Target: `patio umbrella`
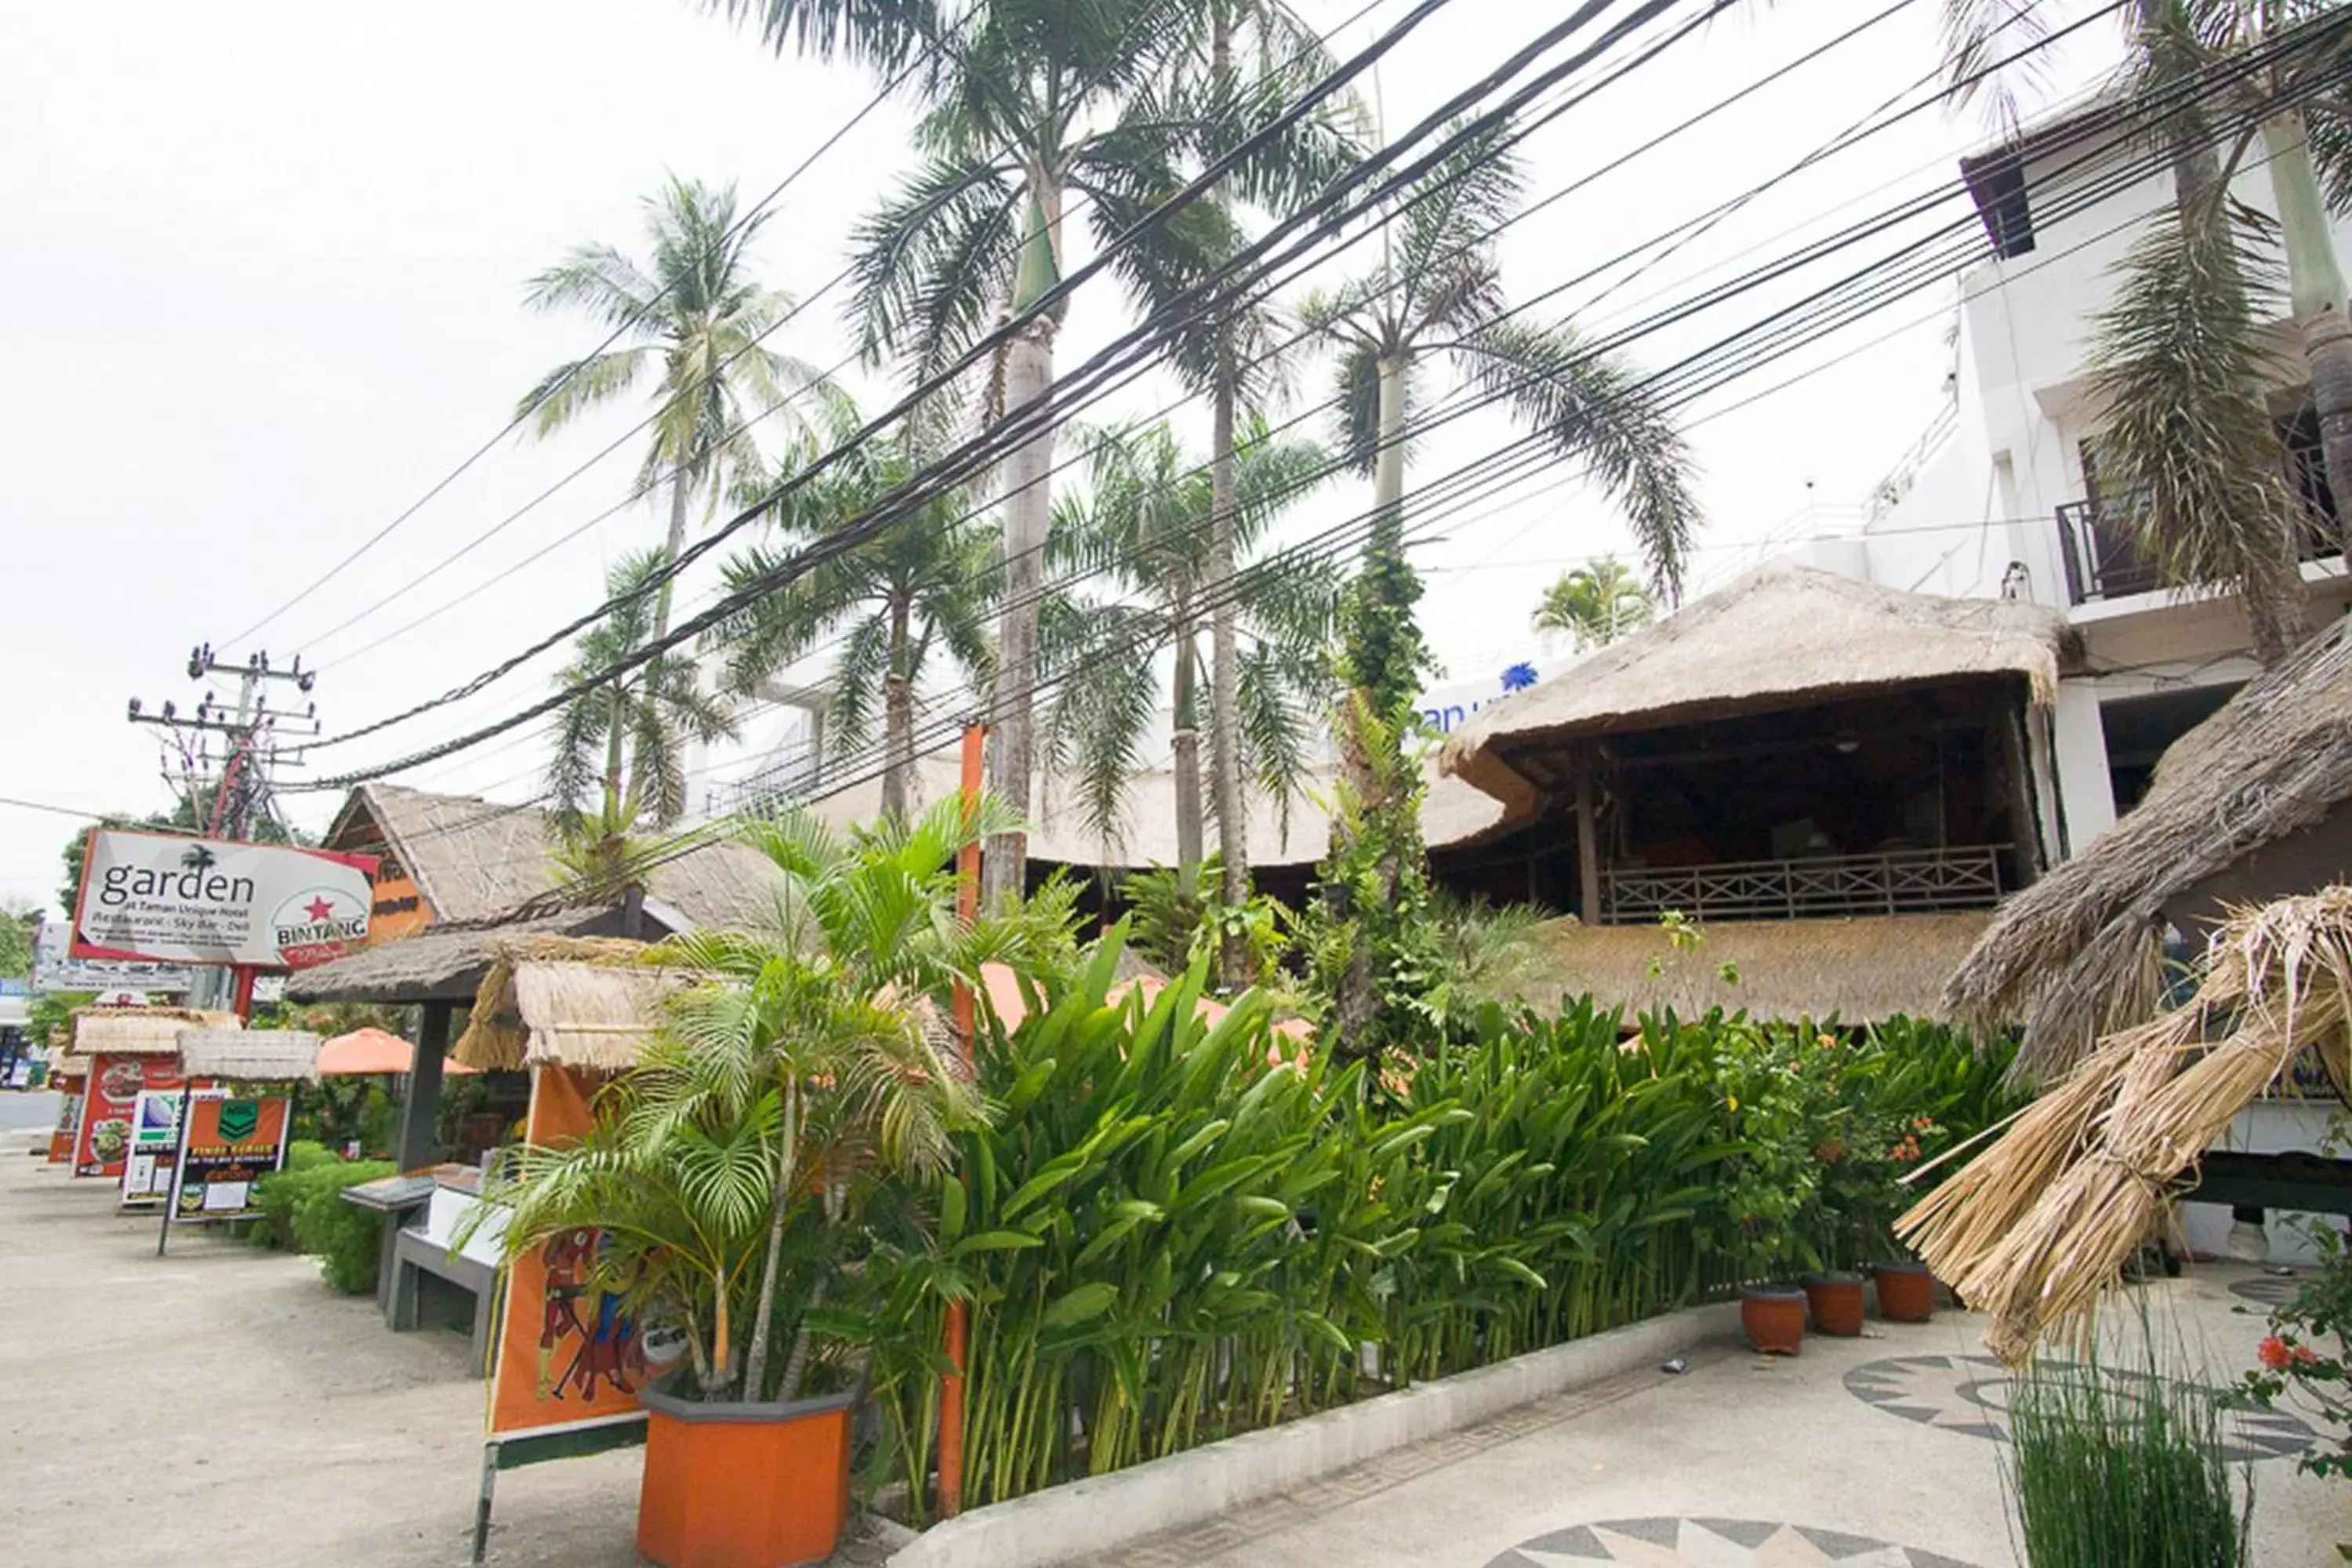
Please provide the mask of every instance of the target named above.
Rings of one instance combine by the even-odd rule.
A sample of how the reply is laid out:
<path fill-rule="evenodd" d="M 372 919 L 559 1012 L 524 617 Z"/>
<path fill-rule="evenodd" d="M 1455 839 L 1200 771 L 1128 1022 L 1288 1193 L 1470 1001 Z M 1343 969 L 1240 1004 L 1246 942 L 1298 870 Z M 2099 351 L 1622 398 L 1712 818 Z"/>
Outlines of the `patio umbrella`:
<path fill-rule="evenodd" d="M 322 1076 L 387 1075 L 410 1073 L 414 1067 L 415 1047 L 414 1043 L 378 1028 L 365 1027 L 327 1040 L 319 1052 L 317 1071 Z M 445 1074 L 469 1074 L 478 1070 L 450 1058 L 444 1062 Z"/>

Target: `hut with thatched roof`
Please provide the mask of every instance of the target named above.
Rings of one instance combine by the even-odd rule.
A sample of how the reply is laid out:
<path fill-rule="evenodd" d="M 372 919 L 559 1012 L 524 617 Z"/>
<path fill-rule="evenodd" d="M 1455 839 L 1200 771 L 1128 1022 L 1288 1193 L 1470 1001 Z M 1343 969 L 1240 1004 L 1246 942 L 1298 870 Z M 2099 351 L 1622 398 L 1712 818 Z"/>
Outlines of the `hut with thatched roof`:
<path fill-rule="evenodd" d="M 1608 1000 L 1863 1018 L 1934 1010 L 1945 969 L 1975 937 L 2000 896 L 2039 877 L 2059 844 L 2048 717 L 2075 647 L 2061 616 L 2034 604 L 1904 594 L 1792 563 L 1775 562 L 1477 714 L 1444 745 L 1441 766 L 1502 803 L 1501 819 L 1468 845 L 1432 855 L 1437 876 L 1464 891 L 1572 909 L 1577 920 L 1549 933 L 1564 989 L 1593 989 Z M 1654 966 L 1660 918 L 1672 910 L 1704 926 L 1706 961 Z"/>
<path fill-rule="evenodd" d="M 2054 1079 L 2081 1059 L 2098 1037 L 2152 1017 L 2164 1002 L 2166 945 L 2193 954 L 2231 906 L 2255 904 L 2352 878 L 2352 623 L 2339 622 L 2276 669 L 2262 674 L 2164 753 L 2147 796 L 2103 836 L 2034 886 L 2010 899 L 1950 979 L 1945 1000 L 1956 1014 L 1989 1026 L 2023 1026 L 2020 1073 Z"/>
<path fill-rule="evenodd" d="M 319 1034 L 299 1030 L 190 1027 L 180 1030 L 179 1044 L 183 1070 L 189 1079 L 255 1083 L 318 1082 L 317 1060 L 322 1042 Z"/>
<path fill-rule="evenodd" d="M 514 1070 L 548 1065 L 609 1074 L 634 1066 L 646 1039 L 658 1027 L 665 1000 L 693 979 L 685 972 L 648 965 L 644 960 L 646 943 L 614 939 L 581 939 L 539 934 L 505 939 L 495 945 L 475 1000 L 467 1029 L 453 1051 L 458 1062 L 484 1070 Z"/>

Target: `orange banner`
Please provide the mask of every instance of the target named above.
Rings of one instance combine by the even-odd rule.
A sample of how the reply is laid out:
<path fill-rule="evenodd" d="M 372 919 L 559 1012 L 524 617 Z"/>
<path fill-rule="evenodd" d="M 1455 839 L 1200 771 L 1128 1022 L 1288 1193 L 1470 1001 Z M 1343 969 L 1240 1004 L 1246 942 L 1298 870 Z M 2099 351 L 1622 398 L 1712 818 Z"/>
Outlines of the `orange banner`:
<path fill-rule="evenodd" d="M 601 1234 L 584 1229 L 562 1235 L 517 1260 L 505 1274 L 506 1295 L 489 1408 L 489 1430 L 498 1436 L 637 1410 L 636 1393 L 658 1369 L 649 1368 L 635 1324 L 593 1279 Z M 560 1145 L 583 1134 L 593 1122 L 593 1100 L 604 1079 L 593 1073 L 543 1066 L 535 1068 L 527 1136 L 534 1143 Z"/>

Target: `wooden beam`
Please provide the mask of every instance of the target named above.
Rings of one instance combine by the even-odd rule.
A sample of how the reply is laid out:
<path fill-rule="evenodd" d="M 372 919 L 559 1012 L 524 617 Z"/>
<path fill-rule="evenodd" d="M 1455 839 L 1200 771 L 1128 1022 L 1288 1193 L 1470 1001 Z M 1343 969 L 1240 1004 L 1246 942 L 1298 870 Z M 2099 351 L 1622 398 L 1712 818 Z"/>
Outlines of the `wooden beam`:
<path fill-rule="evenodd" d="M 1601 919 L 1601 875 L 1591 752 L 1580 748 L 1575 767 L 1575 792 L 1580 883 L 1579 920 L 1587 926 L 1598 926 Z"/>

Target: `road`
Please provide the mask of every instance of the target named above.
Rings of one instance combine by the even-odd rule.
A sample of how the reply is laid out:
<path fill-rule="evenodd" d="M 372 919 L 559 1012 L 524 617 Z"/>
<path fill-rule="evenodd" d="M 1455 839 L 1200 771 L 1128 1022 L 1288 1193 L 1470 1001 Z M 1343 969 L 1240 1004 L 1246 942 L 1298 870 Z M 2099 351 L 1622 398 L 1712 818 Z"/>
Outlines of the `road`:
<path fill-rule="evenodd" d="M 0 1091 L 0 1131 L 25 1129 L 42 1129 L 53 1126 L 58 1114 L 60 1098 L 55 1091 Z"/>

